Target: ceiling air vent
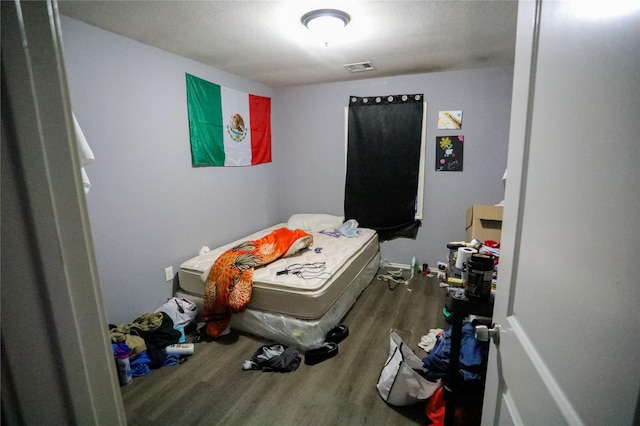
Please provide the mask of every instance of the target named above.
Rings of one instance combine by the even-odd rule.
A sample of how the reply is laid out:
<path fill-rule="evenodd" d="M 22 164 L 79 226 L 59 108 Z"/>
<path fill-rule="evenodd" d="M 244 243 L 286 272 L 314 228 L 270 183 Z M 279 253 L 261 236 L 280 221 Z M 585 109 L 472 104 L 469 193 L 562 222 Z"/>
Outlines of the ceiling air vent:
<path fill-rule="evenodd" d="M 352 73 L 375 70 L 375 69 L 371 63 L 372 62 L 366 61 L 368 62 L 362 62 L 343 65 L 343 67 Z"/>

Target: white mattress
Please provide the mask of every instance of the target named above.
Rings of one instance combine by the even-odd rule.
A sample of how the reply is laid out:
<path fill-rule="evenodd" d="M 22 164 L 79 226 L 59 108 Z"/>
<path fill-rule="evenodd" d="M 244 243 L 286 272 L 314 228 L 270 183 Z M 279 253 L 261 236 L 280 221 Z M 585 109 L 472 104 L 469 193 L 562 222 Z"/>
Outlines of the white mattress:
<path fill-rule="evenodd" d="M 377 273 L 380 265 L 380 253 L 378 252 L 363 268 L 347 287 L 345 291 L 320 319 L 301 319 L 281 314 L 260 310 L 248 309 L 241 313 L 232 315 L 231 325 L 232 329 L 254 335 L 275 342 L 296 347 L 304 351 L 316 348 L 322 345 L 328 332 L 342 321 L 360 295 L 372 281 Z M 200 312 L 202 312 L 204 302 L 202 297 L 178 290 L 175 296 L 190 299 L 196 303 Z"/>
<path fill-rule="evenodd" d="M 373 230 L 360 228 L 358 237 L 350 238 L 342 236 L 338 238 L 319 233 L 312 233 L 314 240 L 310 247 L 293 256 L 281 259 L 256 269 L 254 276 L 253 293 L 248 308 L 303 319 L 320 319 L 349 287 L 354 280 L 379 252 L 377 234 Z M 286 224 L 279 224 L 228 244 L 203 255 L 192 258 L 183 263 L 178 271 L 180 286 L 182 290 L 193 295 L 203 296 L 206 278 L 213 263 L 221 253 L 244 241 L 257 239 L 278 228 L 286 226 Z M 278 272 L 295 263 L 314 263 L 325 262 L 328 277 L 319 279 L 304 279 L 294 275 L 277 275 Z M 318 254 L 316 248 L 320 249 Z"/>

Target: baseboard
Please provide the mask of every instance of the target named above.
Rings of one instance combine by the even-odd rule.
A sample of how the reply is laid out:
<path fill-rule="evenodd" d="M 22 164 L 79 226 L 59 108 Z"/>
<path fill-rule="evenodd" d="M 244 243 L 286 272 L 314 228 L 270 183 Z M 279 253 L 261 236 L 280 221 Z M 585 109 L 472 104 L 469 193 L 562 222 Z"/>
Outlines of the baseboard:
<path fill-rule="evenodd" d="M 389 262 L 385 265 L 389 268 L 395 268 L 408 270 L 412 269 L 411 268 L 409 264 L 393 263 Z"/>

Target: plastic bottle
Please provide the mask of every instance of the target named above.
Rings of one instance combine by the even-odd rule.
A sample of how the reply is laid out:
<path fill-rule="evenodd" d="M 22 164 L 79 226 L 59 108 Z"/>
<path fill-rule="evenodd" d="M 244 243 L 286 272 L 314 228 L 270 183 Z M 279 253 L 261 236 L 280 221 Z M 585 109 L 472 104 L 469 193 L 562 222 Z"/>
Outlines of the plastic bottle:
<path fill-rule="evenodd" d="M 412 257 L 411 268 L 411 278 L 413 278 L 416 272 L 417 266 L 417 260 L 415 256 Z"/>
<path fill-rule="evenodd" d="M 125 344 L 118 344 L 114 351 L 114 355 L 115 355 L 119 381 L 121 386 L 131 383 L 132 379 L 129 356 L 129 347 Z"/>
<path fill-rule="evenodd" d="M 171 354 L 178 355 L 192 355 L 194 352 L 194 343 L 179 343 L 170 345 L 165 348 L 168 355 L 173 355 Z"/>

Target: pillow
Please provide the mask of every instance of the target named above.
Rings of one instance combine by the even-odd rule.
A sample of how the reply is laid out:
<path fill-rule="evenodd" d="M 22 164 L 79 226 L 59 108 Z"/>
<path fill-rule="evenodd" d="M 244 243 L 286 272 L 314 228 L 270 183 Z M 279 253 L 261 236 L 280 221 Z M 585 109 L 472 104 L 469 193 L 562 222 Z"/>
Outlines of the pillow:
<path fill-rule="evenodd" d="M 288 257 L 295 254 L 301 250 L 308 247 L 312 243 L 313 239 L 312 235 L 307 235 L 299 238 L 294 242 L 288 250 L 282 257 Z"/>
<path fill-rule="evenodd" d="M 301 229 L 308 232 L 318 232 L 327 229 L 337 229 L 343 224 L 343 217 L 325 214 L 294 214 L 289 219 L 287 226 L 290 229 Z"/>

